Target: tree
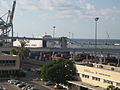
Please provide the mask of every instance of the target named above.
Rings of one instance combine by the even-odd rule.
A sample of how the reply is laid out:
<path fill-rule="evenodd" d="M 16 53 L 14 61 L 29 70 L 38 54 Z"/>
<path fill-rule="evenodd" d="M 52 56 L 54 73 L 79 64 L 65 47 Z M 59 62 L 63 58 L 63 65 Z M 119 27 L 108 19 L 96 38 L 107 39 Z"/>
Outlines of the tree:
<path fill-rule="evenodd" d="M 10 52 L 11 55 L 17 55 L 18 53 L 16 49 L 12 49 Z"/>
<path fill-rule="evenodd" d="M 25 41 L 22 41 L 20 42 L 21 46 L 22 47 L 18 48 L 18 54 L 20 58 L 20 60 L 22 60 L 26 59 L 29 55 L 29 49 L 24 46 L 26 45 Z"/>
<path fill-rule="evenodd" d="M 72 61 L 67 59 L 61 59 L 59 60 L 55 60 L 48 62 L 45 64 L 43 66 L 41 70 L 41 76 L 43 79 L 44 80 L 49 80 L 54 83 L 59 84 L 65 84 L 63 85 L 67 84 L 67 80 L 73 80 L 74 78 L 75 73 L 76 75 L 76 69 Z"/>
<path fill-rule="evenodd" d="M 120 90 L 120 88 L 116 87 L 112 85 L 110 85 L 104 90 Z"/>

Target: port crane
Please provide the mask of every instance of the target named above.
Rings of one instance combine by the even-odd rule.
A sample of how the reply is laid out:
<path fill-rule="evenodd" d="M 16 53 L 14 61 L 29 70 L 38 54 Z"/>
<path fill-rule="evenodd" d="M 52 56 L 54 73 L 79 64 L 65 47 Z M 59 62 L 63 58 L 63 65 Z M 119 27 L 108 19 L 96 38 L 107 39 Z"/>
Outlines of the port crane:
<path fill-rule="evenodd" d="M 8 42 L 11 45 L 13 44 L 13 39 L 10 40 L 9 39 L 6 39 L 6 37 L 9 37 L 10 36 L 9 34 L 10 34 L 11 31 L 11 37 L 13 37 L 13 17 L 14 17 L 15 7 L 16 6 L 16 0 L 13 1 L 12 10 L 8 10 L 8 12 L 7 13 L 0 17 L 0 37 L 2 37 L 3 39 L 0 39 L 0 46 L 4 46 L 4 45 L 6 46 L 6 45 L 8 45 Z M 7 15 L 7 17 L 6 20 L 3 19 L 3 17 L 5 17 Z M 5 39 L 4 39 L 5 38 Z"/>

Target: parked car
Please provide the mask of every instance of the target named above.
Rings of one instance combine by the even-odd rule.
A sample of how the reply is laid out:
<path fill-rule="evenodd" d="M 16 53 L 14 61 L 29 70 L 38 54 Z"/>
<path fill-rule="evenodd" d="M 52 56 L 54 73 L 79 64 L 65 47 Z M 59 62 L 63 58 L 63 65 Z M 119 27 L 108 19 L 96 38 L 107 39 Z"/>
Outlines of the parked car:
<path fill-rule="evenodd" d="M 25 84 L 21 84 L 23 85 L 19 85 L 19 88 L 21 88 L 27 85 Z"/>
<path fill-rule="evenodd" d="M 24 86 L 23 88 L 22 86 L 22 90 L 27 90 L 28 88 L 28 86 Z"/>
<path fill-rule="evenodd" d="M 5 90 L 7 89 L 1 86 L 0 89 L 1 90 Z"/>
<path fill-rule="evenodd" d="M 7 83 L 9 83 L 14 80 L 16 79 L 11 79 L 7 81 L 9 82 Z"/>
<path fill-rule="evenodd" d="M 32 87 L 29 89 L 26 90 L 39 90 L 37 88 L 33 87 Z"/>
<path fill-rule="evenodd" d="M 26 83 L 24 82 L 21 83 L 16 85 L 20 88 L 23 88 L 21 87 L 26 86 Z"/>
<path fill-rule="evenodd" d="M 11 84 L 13 84 L 19 80 L 17 80 L 11 79 L 13 80 L 9 80 L 7 81 Z"/>
<path fill-rule="evenodd" d="M 27 90 L 34 86 L 34 85 L 29 84 L 27 85 L 26 83 L 26 86 L 22 87 L 22 90 Z"/>
<path fill-rule="evenodd" d="M 14 86 L 15 85 L 22 83 L 21 81 L 16 81 L 18 82 L 14 82 Z"/>

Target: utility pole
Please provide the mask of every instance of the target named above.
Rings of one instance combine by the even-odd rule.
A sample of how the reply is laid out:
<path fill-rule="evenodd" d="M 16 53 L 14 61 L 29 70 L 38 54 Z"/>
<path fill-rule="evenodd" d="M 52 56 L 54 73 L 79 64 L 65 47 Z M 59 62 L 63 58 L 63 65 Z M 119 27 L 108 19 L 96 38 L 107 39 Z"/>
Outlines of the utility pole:
<path fill-rule="evenodd" d="M 74 33 L 72 33 L 72 40 L 74 37 Z"/>
<path fill-rule="evenodd" d="M 69 40 L 70 38 L 71 32 L 69 32 Z"/>
<path fill-rule="evenodd" d="M 53 39 L 55 36 L 55 31 L 56 27 L 54 25 L 53 27 Z"/>
<path fill-rule="evenodd" d="M 96 55 L 97 51 L 97 22 L 99 19 L 99 17 L 96 17 L 95 20 L 95 59 L 96 61 L 97 53 Z"/>

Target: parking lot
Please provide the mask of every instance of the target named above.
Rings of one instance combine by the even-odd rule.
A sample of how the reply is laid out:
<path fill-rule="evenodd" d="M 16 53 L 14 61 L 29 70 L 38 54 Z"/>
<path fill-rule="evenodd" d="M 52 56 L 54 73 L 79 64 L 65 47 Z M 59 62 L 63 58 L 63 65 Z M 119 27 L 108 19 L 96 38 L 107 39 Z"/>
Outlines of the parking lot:
<path fill-rule="evenodd" d="M 17 87 L 16 85 L 8 83 L 7 81 L 0 81 L 0 87 L 4 87 L 6 90 L 23 90 L 21 88 Z M 37 88 L 38 88 L 38 90 L 52 90 L 50 88 L 45 87 L 40 84 L 41 83 L 29 82 L 31 84 L 33 84 Z M 28 83 L 28 82 L 27 83 Z"/>
<path fill-rule="evenodd" d="M 5 90 L 22 90 L 16 86 L 12 85 L 7 82 L 2 82 L 4 81 L 0 82 L 0 87 L 3 87 L 7 89 Z"/>
<path fill-rule="evenodd" d="M 34 85 L 34 87 L 38 89 L 39 90 L 55 90 L 53 89 L 48 86 L 42 85 L 44 84 L 39 81 L 36 81 L 36 78 L 40 77 L 38 76 L 40 75 L 35 72 L 37 71 L 33 71 L 34 69 L 39 68 L 41 68 L 36 66 L 33 67 L 33 65 L 26 64 L 28 65 L 24 65 L 22 66 L 24 71 L 25 71 L 26 75 L 26 77 L 22 78 L 17 78 L 17 80 L 22 81 L 26 83 Z M 2 79 L 4 80 L 0 79 L 0 87 L 4 87 L 5 89 L 6 90 L 23 90 L 17 86 L 13 84 L 8 83 L 8 80 L 7 82 L 8 78 L 7 80 Z M 28 70 L 29 69 L 31 70 Z"/>

